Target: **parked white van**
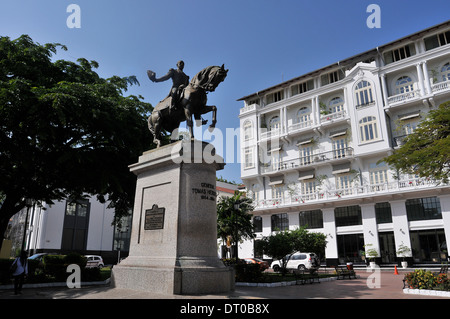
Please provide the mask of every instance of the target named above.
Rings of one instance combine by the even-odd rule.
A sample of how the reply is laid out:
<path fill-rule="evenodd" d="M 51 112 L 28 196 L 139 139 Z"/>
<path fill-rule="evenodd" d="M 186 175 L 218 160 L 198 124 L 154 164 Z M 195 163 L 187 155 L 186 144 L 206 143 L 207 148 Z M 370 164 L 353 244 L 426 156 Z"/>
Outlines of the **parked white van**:
<path fill-rule="evenodd" d="M 305 253 L 297 252 L 291 255 L 286 255 L 285 258 L 287 259 L 289 258 L 286 268 L 289 269 L 297 269 L 301 270 L 318 268 L 320 264 L 319 258 L 317 257 L 315 253 Z M 281 262 L 278 260 L 272 262 L 271 267 L 274 271 L 279 271 L 281 267 Z"/>

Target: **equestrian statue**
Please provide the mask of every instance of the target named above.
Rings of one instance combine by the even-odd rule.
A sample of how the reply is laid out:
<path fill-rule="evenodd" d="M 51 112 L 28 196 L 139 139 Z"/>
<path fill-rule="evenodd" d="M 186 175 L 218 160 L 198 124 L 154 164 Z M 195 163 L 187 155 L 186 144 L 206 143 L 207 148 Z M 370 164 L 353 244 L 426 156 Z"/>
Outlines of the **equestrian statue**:
<path fill-rule="evenodd" d="M 178 69 L 170 69 L 166 75 L 158 79 L 152 70 L 147 71 L 149 79 L 153 82 L 161 82 L 172 78 L 173 84 L 171 90 L 168 96 L 157 104 L 148 119 L 148 127 L 154 137 L 153 143 L 160 147 L 161 130 L 172 132 L 179 127 L 181 122 L 186 121 L 192 141 L 194 139 L 192 115 L 196 121 L 201 121 L 201 125 L 207 124 L 207 120 L 202 120 L 201 115 L 212 111 L 212 122 L 209 128 L 214 129 L 216 123 L 217 107 L 212 105 L 210 106 L 206 105 L 207 101 L 207 93 L 215 91 L 216 87 L 226 78 L 228 70 L 225 70 L 224 66 L 210 66 L 197 73 L 189 83 L 189 77 L 183 72 L 184 64 L 183 60 L 177 63 Z"/>

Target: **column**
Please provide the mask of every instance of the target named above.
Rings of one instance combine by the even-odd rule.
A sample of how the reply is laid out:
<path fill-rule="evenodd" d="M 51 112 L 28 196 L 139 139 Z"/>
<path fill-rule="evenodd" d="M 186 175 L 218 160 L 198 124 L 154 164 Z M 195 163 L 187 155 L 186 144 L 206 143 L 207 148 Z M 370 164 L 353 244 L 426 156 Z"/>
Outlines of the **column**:
<path fill-rule="evenodd" d="M 438 196 L 440 202 L 442 214 L 442 217 L 444 225 L 444 230 L 447 244 L 447 248 L 448 247 L 450 240 L 450 195 L 441 195 L 443 196 Z"/>
<path fill-rule="evenodd" d="M 418 83 L 421 97 L 425 95 L 424 84 L 423 86 L 424 80 L 421 66 L 419 65 L 422 63 L 417 63 L 416 66 L 418 77 Z"/>
<path fill-rule="evenodd" d="M 323 219 L 324 233 L 327 237 L 326 239 L 328 243 L 325 250 L 325 254 L 327 262 L 327 265 L 337 265 L 339 261 L 338 257 L 337 234 L 336 233 L 335 219 L 334 210 L 333 208 L 322 209 L 323 215 Z"/>
<path fill-rule="evenodd" d="M 427 94 L 432 94 L 432 91 L 430 83 L 430 79 L 427 67 L 427 62 L 425 61 L 422 66 L 423 68 L 424 79 L 426 91 L 427 91 Z"/>
<path fill-rule="evenodd" d="M 411 241 L 409 231 L 409 227 L 405 202 L 405 200 L 394 201 L 390 202 L 391 208 L 393 225 L 394 231 L 394 235 L 396 250 L 398 250 L 399 246 L 403 244 L 405 246 L 411 248 Z"/>
<path fill-rule="evenodd" d="M 271 233 L 271 215 L 262 215 L 263 232 L 262 233 L 263 236 L 269 236 Z"/>
<path fill-rule="evenodd" d="M 381 254 L 379 240 L 377 225 L 376 219 L 375 208 L 374 204 L 364 204 L 360 205 L 361 209 L 363 228 L 364 241 L 366 248 L 366 253 L 368 249 L 375 249 L 378 254 L 377 260 L 381 260 Z"/>
<path fill-rule="evenodd" d="M 381 81 L 383 97 L 384 105 L 386 108 L 388 105 L 388 94 L 386 82 L 386 76 L 387 75 L 383 74 L 381 76 Z"/>
<path fill-rule="evenodd" d="M 319 99 L 318 96 L 316 96 L 311 99 L 311 103 L 312 119 L 312 126 L 320 124 L 320 109 L 318 99 Z"/>
<path fill-rule="evenodd" d="M 289 230 L 294 230 L 300 227 L 299 222 L 299 213 L 298 211 L 293 213 L 288 213 L 289 223 Z"/>

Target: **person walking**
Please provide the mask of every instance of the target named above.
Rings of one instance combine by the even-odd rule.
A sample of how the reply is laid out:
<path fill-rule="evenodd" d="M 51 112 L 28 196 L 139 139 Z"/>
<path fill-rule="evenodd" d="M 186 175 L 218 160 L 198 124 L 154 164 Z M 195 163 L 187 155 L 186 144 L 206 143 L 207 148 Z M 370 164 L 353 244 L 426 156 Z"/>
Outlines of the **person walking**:
<path fill-rule="evenodd" d="M 22 291 L 22 286 L 25 278 L 28 274 L 28 266 L 27 255 L 26 251 L 22 251 L 20 256 L 16 258 L 11 266 L 12 275 L 14 279 L 14 293 L 15 295 L 22 294 L 21 289 Z"/>

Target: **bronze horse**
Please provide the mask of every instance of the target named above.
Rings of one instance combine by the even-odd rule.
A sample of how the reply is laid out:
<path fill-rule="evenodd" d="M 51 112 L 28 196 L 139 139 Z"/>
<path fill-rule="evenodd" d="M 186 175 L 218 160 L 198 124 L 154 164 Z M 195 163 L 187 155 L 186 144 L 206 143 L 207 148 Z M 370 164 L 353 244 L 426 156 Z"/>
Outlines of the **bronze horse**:
<path fill-rule="evenodd" d="M 193 123 L 192 116 L 197 120 L 201 120 L 201 115 L 212 111 L 212 122 L 209 128 L 213 129 L 217 121 L 216 117 L 217 111 L 217 106 L 207 106 L 207 92 L 213 92 L 220 83 L 226 78 L 228 70 L 225 70 L 224 65 L 220 66 L 210 66 L 197 73 L 190 82 L 188 86 L 184 88 L 178 101 L 175 102 L 175 107 L 170 110 L 172 96 L 168 96 L 157 104 L 152 113 L 148 119 L 148 127 L 154 137 L 153 143 L 160 147 L 161 130 L 172 132 L 179 127 L 180 123 L 186 121 L 192 141 L 194 139 L 193 128 Z M 200 124 L 204 125 L 207 121 L 203 120 Z"/>

